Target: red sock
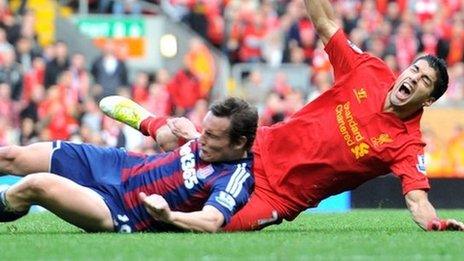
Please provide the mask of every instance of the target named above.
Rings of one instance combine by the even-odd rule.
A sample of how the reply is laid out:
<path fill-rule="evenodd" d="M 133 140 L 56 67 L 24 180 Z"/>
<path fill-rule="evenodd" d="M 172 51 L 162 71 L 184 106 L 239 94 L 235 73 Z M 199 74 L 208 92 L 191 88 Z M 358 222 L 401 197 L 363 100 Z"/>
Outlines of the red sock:
<path fill-rule="evenodd" d="M 149 117 L 143 120 L 140 125 L 140 132 L 146 136 L 149 136 L 156 140 L 156 132 L 159 128 L 167 123 L 167 121 L 168 117 L 149 116 Z"/>

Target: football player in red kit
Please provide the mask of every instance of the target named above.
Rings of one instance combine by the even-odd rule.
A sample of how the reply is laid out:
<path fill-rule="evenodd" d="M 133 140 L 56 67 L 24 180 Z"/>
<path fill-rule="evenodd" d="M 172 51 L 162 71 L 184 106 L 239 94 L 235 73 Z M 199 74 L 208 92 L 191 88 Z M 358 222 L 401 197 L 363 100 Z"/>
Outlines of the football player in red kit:
<path fill-rule="evenodd" d="M 421 140 L 420 121 L 424 106 L 430 106 L 447 90 L 448 78 L 445 62 L 431 55 L 421 56 L 397 78 L 382 60 L 363 52 L 349 41 L 337 24 L 332 7 L 327 0 L 305 0 L 307 11 L 324 45 L 334 70 L 335 81 L 332 88 L 296 113 L 287 121 L 268 127 L 259 128 L 253 148 L 254 162 L 255 189 L 248 202 L 232 219 L 224 229 L 228 231 L 258 230 L 268 225 L 279 223 L 283 220 L 292 220 L 300 213 L 308 208 L 316 207 L 321 200 L 344 191 L 351 190 L 372 178 L 392 173 L 400 179 L 405 200 L 415 222 L 424 230 L 464 230 L 464 224 L 454 219 L 439 219 L 427 196 L 430 187 L 425 171 L 423 149 L 425 145 Z M 172 119 L 167 122 L 173 133 L 186 139 L 198 135 L 183 119 Z M 156 122 L 156 117 L 148 117 L 143 125 L 148 127 L 150 122 Z M 156 131 L 141 130 L 155 138 Z"/>

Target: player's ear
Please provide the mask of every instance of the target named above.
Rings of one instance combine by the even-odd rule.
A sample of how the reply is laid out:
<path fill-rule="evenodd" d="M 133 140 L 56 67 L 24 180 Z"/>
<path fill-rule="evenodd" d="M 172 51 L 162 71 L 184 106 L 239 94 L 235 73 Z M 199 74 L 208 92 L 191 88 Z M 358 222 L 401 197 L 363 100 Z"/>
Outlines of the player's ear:
<path fill-rule="evenodd" d="M 233 146 L 234 149 L 239 150 L 244 148 L 247 142 L 247 138 L 245 136 L 241 136 L 238 140 Z"/>
<path fill-rule="evenodd" d="M 429 97 L 428 99 L 424 101 L 423 106 L 428 107 L 432 105 L 435 101 L 436 100 L 435 97 Z"/>

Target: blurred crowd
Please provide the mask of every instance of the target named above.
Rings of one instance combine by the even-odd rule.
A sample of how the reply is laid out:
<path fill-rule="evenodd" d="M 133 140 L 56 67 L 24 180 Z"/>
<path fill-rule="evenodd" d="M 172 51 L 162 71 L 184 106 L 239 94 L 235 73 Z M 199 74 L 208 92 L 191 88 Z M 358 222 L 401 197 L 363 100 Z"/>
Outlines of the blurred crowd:
<path fill-rule="evenodd" d="M 118 94 L 130 97 L 158 115 L 188 116 L 198 127 L 207 110 L 209 102 L 209 94 L 215 79 L 215 63 L 210 50 L 200 39 L 192 39 L 188 54 L 184 58 L 184 65 L 173 73 L 163 69 L 154 72 L 139 71 L 129 76 L 126 63 L 117 56 L 111 43 L 105 45 L 99 58 L 90 62 L 80 53 L 69 53 L 65 42 L 58 42 L 45 46 L 39 46 L 34 28 L 35 18 L 34 12 L 25 9 L 16 15 L 12 13 L 5 0 L 0 3 L 0 145 L 11 143 L 24 145 L 38 140 L 63 139 L 113 146 L 124 146 L 130 149 L 148 152 L 157 150 L 152 141 L 138 134 L 133 130 L 104 117 L 98 109 L 98 101 L 102 96 Z M 330 87 L 333 80 L 330 64 L 312 24 L 306 16 L 304 2 L 300 0 L 151 0 L 146 2 L 155 3 L 174 20 L 186 23 L 201 36 L 226 54 L 231 64 L 246 63 L 260 63 L 276 69 L 283 64 L 301 65 L 308 69 L 310 87 L 305 92 L 291 85 L 287 75 L 280 73 L 275 74 L 270 86 L 264 86 L 263 75 L 259 70 L 251 71 L 243 76 L 238 93 L 248 99 L 260 108 L 260 125 L 270 125 L 283 120 Z M 439 103 L 448 106 L 460 106 L 464 101 L 464 2 L 457 0 L 379 0 L 333 0 L 332 4 L 339 16 L 339 23 L 357 46 L 385 60 L 397 75 L 421 53 L 432 53 L 448 61 L 450 78 L 449 90 Z M 141 2 L 136 0 L 89 1 L 94 11 L 102 13 L 127 14 L 144 14 Z M 463 142 L 456 142 L 458 153 L 464 151 Z"/>
<path fill-rule="evenodd" d="M 131 78 L 125 61 L 119 58 L 114 44 L 110 41 L 101 49 L 101 55 L 89 62 L 82 53 L 70 53 L 66 42 L 60 41 L 41 47 L 37 41 L 37 33 L 34 28 L 36 17 L 33 11 L 28 10 L 13 14 L 4 0 L 0 2 L 0 43 L 0 145 L 11 144 L 26 145 L 36 141 L 62 139 L 78 142 L 87 142 L 108 146 L 126 147 L 132 150 L 151 152 L 157 151 L 153 141 L 144 137 L 136 131 L 103 116 L 98 107 L 98 101 L 104 96 L 117 94 L 130 97 L 157 115 L 188 116 L 198 127 L 208 108 L 207 98 L 213 83 L 214 60 L 206 45 L 199 39 L 192 39 L 189 51 L 184 59 L 184 66 L 172 73 L 162 69 L 155 72 L 137 71 Z"/>
<path fill-rule="evenodd" d="M 232 63 L 264 63 L 276 67 L 284 63 L 309 65 L 313 76 L 311 80 L 314 91 L 310 98 L 313 98 L 331 86 L 331 67 L 313 26 L 306 14 L 303 0 L 158 0 L 159 5 L 172 17 L 188 24 L 201 35 L 226 53 Z M 450 80 L 449 90 L 440 103 L 454 105 L 463 104 L 464 97 L 464 2 L 457 0 L 389 0 L 333 0 L 332 3 L 339 18 L 339 23 L 352 41 L 363 50 L 371 53 L 385 60 L 395 73 L 399 73 L 411 63 L 418 54 L 425 53 L 435 54 L 445 59 L 449 66 Z M 274 104 L 274 97 L 269 97 L 269 103 Z"/>

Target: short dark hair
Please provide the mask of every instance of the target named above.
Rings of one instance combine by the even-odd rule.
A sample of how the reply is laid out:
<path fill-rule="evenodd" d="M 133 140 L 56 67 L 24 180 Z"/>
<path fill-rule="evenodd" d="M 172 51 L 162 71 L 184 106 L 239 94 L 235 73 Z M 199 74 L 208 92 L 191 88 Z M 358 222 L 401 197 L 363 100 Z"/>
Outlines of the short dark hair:
<path fill-rule="evenodd" d="M 434 97 L 436 101 L 437 100 L 445 93 L 448 87 L 449 77 L 448 75 L 446 62 L 442 59 L 433 55 L 428 54 L 420 57 L 415 60 L 414 63 L 420 60 L 426 60 L 430 67 L 431 67 L 436 71 L 437 75 L 437 80 L 435 84 L 434 88 L 431 94 L 431 97 Z"/>
<path fill-rule="evenodd" d="M 211 104 L 210 110 L 214 116 L 221 117 L 226 117 L 230 119 L 230 123 L 229 136 L 232 144 L 237 144 L 242 136 L 246 137 L 247 141 L 244 148 L 249 151 L 255 139 L 258 122 L 258 116 L 257 109 L 242 99 L 234 97 L 230 97 L 223 100 L 216 102 L 212 105 Z"/>

